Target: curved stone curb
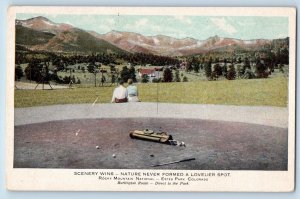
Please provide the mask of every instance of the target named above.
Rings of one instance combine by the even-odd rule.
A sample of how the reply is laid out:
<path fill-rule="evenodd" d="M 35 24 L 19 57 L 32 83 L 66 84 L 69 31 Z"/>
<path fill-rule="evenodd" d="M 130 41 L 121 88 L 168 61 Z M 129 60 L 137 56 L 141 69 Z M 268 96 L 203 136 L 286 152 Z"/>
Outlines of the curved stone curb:
<path fill-rule="evenodd" d="M 288 127 L 288 109 L 283 107 L 250 106 L 215 105 L 199 104 L 184 104 L 162 103 L 149 103 L 144 102 L 140 103 L 107 104 L 72 104 L 47 106 L 24 108 L 15 108 L 15 125 L 20 125 L 45 122 L 50 121 L 74 119 L 101 118 L 138 118 L 142 117 L 163 118 L 173 118 L 196 119 L 213 120 L 239 122 L 256 124 L 279 127 L 286 128 Z"/>

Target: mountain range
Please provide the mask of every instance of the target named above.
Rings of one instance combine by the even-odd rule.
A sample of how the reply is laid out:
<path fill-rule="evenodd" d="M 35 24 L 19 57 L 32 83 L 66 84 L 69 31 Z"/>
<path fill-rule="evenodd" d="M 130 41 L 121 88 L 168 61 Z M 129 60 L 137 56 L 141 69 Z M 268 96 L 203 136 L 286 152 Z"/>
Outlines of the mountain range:
<path fill-rule="evenodd" d="M 138 33 L 130 32 L 124 32 L 113 30 L 105 34 L 100 34 L 96 32 L 79 29 L 71 25 L 62 23 L 55 23 L 44 17 L 36 17 L 26 20 L 16 20 L 16 44 L 24 46 L 32 50 L 37 50 L 55 52 L 95 53 L 104 52 L 129 52 L 133 53 L 137 52 L 168 56 L 184 56 L 208 52 L 223 51 L 232 51 L 236 49 L 253 50 L 257 50 L 264 46 L 272 44 L 272 40 L 261 39 L 249 40 L 245 40 L 230 38 L 223 38 L 218 36 L 214 36 L 204 40 L 199 40 L 192 38 L 187 38 L 179 39 L 163 35 L 147 36 Z"/>

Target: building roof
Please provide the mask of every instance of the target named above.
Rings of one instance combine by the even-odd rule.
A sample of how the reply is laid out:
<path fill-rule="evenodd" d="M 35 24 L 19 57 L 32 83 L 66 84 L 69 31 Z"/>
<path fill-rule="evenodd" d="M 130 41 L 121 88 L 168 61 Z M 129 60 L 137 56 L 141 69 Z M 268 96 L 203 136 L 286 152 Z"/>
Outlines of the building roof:
<path fill-rule="evenodd" d="M 147 74 L 147 75 L 151 74 L 155 72 L 155 69 L 149 69 L 141 68 L 140 70 L 139 68 L 139 73 L 143 75 L 143 74 Z"/>
<path fill-rule="evenodd" d="M 155 67 L 154 70 L 157 71 L 162 71 L 164 67 Z"/>

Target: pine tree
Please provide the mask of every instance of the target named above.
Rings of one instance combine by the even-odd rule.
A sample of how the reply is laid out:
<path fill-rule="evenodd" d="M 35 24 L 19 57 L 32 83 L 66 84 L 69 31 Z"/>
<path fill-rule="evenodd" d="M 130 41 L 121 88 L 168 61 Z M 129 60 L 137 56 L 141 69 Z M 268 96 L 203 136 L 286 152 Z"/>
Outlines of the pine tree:
<path fill-rule="evenodd" d="M 48 64 L 47 66 L 45 62 L 46 67 L 45 65 L 45 68 L 41 71 L 43 71 L 43 74 L 42 75 L 44 79 L 44 82 L 48 83 L 50 80 L 49 69 Z"/>
<path fill-rule="evenodd" d="M 129 69 L 128 70 L 127 66 L 124 66 L 122 69 L 121 74 L 120 72 L 121 79 L 125 82 L 129 81 L 128 80 L 131 76 Z"/>
<path fill-rule="evenodd" d="M 135 72 L 136 74 L 134 66 L 131 66 L 128 72 L 129 72 L 129 76 L 131 80 L 132 78 L 133 82 L 136 82 L 137 81 L 136 76 Z"/>
<path fill-rule="evenodd" d="M 212 73 L 211 64 L 212 62 L 210 57 L 210 60 L 206 63 L 205 64 L 205 69 L 204 67 L 205 71 L 205 75 L 209 81 L 210 80 L 211 80 Z"/>
<path fill-rule="evenodd" d="M 95 62 L 90 62 L 87 67 L 87 71 L 88 69 L 89 73 L 93 73 L 94 77 L 94 85 L 96 88 L 97 84 L 97 68 L 95 64 Z"/>
<path fill-rule="evenodd" d="M 203 63 L 200 63 L 199 66 L 200 70 L 203 70 Z"/>
<path fill-rule="evenodd" d="M 222 67 L 222 74 L 225 78 L 227 76 L 227 72 L 228 72 L 227 68 L 227 64 L 225 63 Z"/>
<path fill-rule="evenodd" d="M 222 67 L 222 74 L 225 78 L 227 75 L 227 59 L 224 59 L 224 65 Z"/>
<path fill-rule="evenodd" d="M 187 73 L 188 71 L 188 73 L 193 70 L 193 68 L 191 64 L 191 62 L 187 61 L 186 64 L 186 68 L 185 69 Z"/>
<path fill-rule="evenodd" d="M 282 57 L 281 55 L 282 60 L 281 63 L 288 64 L 289 64 L 289 48 L 285 48 L 281 51 Z"/>
<path fill-rule="evenodd" d="M 96 69 L 96 67 L 95 63 L 91 62 L 87 65 L 87 69 L 89 73 L 95 73 Z"/>
<path fill-rule="evenodd" d="M 28 65 L 25 69 L 25 75 L 28 80 L 32 80 L 37 82 L 41 80 L 42 76 L 41 72 L 42 70 L 42 65 L 38 62 L 40 61 L 33 59 L 35 60 L 31 60 Z"/>
<path fill-rule="evenodd" d="M 172 82 L 173 80 L 173 75 L 171 69 L 167 68 L 166 68 L 163 73 L 163 82 Z"/>
<path fill-rule="evenodd" d="M 175 72 L 175 82 L 180 82 L 181 81 L 179 75 L 179 71 L 177 69 Z"/>
<path fill-rule="evenodd" d="M 245 73 L 246 69 L 251 69 L 250 62 L 248 58 L 246 57 L 244 61 L 243 66 L 241 70 L 242 75 Z"/>
<path fill-rule="evenodd" d="M 217 63 L 219 63 L 219 57 L 216 57 L 214 62 Z"/>
<path fill-rule="evenodd" d="M 227 79 L 230 80 L 234 80 L 236 77 L 236 71 L 233 65 L 231 63 L 229 66 L 229 69 L 227 73 Z"/>
<path fill-rule="evenodd" d="M 238 63 L 242 63 L 242 60 L 240 56 L 238 59 Z"/>
<path fill-rule="evenodd" d="M 212 73 L 212 77 L 214 80 L 218 79 L 218 77 L 222 75 L 222 70 L 221 66 L 217 63 L 218 64 L 215 64 L 213 68 L 214 68 L 213 72 Z"/>
<path fill-rule="evenodd" d="M 239 63 L 237 66 L 237 77 L 239 78 L 243 77 L 242 68 L 241 70 L 241 66 Z"/>
<path fill-rule="evenodd" d="M 193 67 L 195 73 L 199 73 L 200 66 L 201 65 L 197 64 Z"/>
<path fill-rule="evenodd" d="M 111 82 L 112 84 L 116 83 L 116 78 L 115 74 L 112 74 L 111 77 Z"/>

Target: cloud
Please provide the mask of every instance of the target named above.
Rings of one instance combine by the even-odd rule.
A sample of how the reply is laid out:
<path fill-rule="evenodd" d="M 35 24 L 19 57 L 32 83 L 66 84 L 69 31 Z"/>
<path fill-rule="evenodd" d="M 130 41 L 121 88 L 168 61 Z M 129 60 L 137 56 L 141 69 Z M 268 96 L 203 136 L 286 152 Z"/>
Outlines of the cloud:
<path fill-rule="evenodd" d="M 146 18 L 141 18 L 143 19 L 138 19 L 140 20 L 136 21 L 135 26 L 144 26 L 148 24 L 149 20 Z"/>
<path fill-rule="evenodd" d="M 242 21 L 244 22 L 238 21 L 236 22 L 238 25 L 244 27 L 255 26 L 256 23 L 252 21 L 247 20 L 249 21 Z"/>
<path fill-rule="evenodd" d="M 192 24 L 192 20 L 189 18 L 185 16 L 181 15 L 177 15 L 173 17 L 175 18 L 174 19 L 182 23 L 189 24 L 189 25 Z"/>
<path fill-rule="evenodd" d="M 162 26 L 154 25 L 152 27 L 151 25 L 151 30 L 158 33 L 164 32 L 163 31 L 161 27 Z"/>
<path fill-rule="evenodd" d="M 237 32 L 237 31 L 234 26 L 229 23 L 224 17 L 220 18 L 218 18 L 214 17 L 216 18 L 211 18 L 212 23 L 218 28 L 223 31 L 229 34 L 233 34 Z"/>
<path fill-rule="evenodd" d="M 117 24 L 116 19 L 110 18 L 104 18 L 106 19 L 102 19 L 98 21 L 94 21 L 96 22 L 92 24 L 96 24 L 95 27 L 96 30 L 100 33 L 106 33 L 112 30 L 116 30 L 116 28 Z"/>
<path fill-rule="evenodd" d="M 285 38 L 289 36 L 285 33 L 279 33 L 275 36 L 277 36 L 277 38 Z"/>
<path fill-rule="evenodd" d="M 103 23 L 109 25 L 114 26 L 116 24 L 116 20 L 111 18 L 107 18 L 109 19 L 105 19 Z"/>
<path fill-rule="evenodd" d="M 135 21 L 132 23 L 126 24 L 125 27 L 124 25 L 125 29 L 129 30 L 133 30 L 137 29 L 146 28 L 152 25 L 149 24 L 149 20 L 146 18 L 140 18 L 139 20 Z"/>

